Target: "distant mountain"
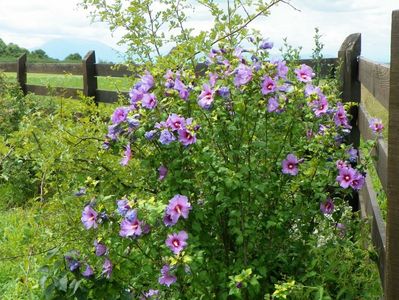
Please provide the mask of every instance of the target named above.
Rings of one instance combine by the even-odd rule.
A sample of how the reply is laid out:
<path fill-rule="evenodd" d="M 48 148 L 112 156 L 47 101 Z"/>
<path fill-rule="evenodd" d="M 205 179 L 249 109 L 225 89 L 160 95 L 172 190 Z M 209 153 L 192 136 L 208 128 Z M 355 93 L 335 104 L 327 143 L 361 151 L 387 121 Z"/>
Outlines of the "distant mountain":
<path fill-rule="evenodd" d="M 96 62 L 102 61 L 118 63 L 123 61 L 122 54 L 116 50 L 109 46 L 101 42 L 78 39 L 70 40 L 72 39 L 55 39 L 47 42 L 38 48 L 45 50 L 48 56 L 62 60 L 70 54 L 75 53 L 79 53 L 83 58 L 90 50 L 94 50 L 96 55 Z"/>

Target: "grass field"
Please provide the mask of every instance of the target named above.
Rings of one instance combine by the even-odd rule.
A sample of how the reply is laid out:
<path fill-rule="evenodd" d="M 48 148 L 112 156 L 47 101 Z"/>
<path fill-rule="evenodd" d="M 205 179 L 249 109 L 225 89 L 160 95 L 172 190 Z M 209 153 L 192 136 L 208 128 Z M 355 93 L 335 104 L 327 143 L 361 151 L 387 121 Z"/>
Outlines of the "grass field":
<path fill-rule="evenodd" d="M 27 80 L 28 84 L 40 85 L 54 87 L 62 87 L 79 88 L 83 88 L 83 77 L 78 75 L 60 74 L 44 74 L 28 73 Z M 98 77 L 98 88 L 103 90 L 122 91 L 129 91 L 132 85 L 135 78 L 121 77 Z M 16 73 L 5 73 L 6 77 L 10 80 L 16 80 Z"/>

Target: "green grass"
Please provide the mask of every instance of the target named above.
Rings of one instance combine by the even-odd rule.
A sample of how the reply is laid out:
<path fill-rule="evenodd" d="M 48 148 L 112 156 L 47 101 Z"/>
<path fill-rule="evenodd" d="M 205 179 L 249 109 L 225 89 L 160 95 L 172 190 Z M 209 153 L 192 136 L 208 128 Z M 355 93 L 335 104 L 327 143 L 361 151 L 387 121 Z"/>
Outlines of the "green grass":
<path fill-rule="evenodd" d="M 28 84 L 48 86 L 52 87 L 56 87 L 83 88 L 83 76 L 66 74 L 44 74 L 28 73 L 27 80 Z M 122 77 L 98 77 L 98 88 L 103 90 L 120 91 L 129 91 L 133 84 L 134 78 Z M 11 81 L 16 80 L 16 73 L 5 73 L 6 77 Z"/>

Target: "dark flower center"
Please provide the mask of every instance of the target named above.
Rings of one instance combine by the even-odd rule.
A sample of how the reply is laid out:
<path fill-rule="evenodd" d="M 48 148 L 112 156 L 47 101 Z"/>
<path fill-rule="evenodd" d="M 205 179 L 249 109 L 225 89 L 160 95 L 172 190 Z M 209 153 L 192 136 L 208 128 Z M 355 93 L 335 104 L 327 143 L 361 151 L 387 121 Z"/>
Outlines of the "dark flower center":
<path fill-rule="evenodd" d="M 176 205 L 175 209 L 177 213 L 181 214 L 181 206 L 180 205 Z"/>
<path fill-rule="evenodd" d="M 267 84 L 267 89 L 271 90 L 273 88 L 273 84 L 271 82 L 268 86 Z"/>
<path fill-rule="evenodd" d="M 175 239 L 176 240 L 173 240 L 172 244 L 176 247 L 178 247 L 180 243 L 179 240 Z"/>
<path fill-rule="evenodd" d="M 292 169 L 294 168 L 294 164 L 290 163 L 289 165 L 288 163 L 288 168 L 291 169 Z"/>
<path fill-rule="evenodd" d="M 345 175 L 344 178 L 345 181 L 349 181 L 350 180 L 350 176 L 349 175 Z"/>

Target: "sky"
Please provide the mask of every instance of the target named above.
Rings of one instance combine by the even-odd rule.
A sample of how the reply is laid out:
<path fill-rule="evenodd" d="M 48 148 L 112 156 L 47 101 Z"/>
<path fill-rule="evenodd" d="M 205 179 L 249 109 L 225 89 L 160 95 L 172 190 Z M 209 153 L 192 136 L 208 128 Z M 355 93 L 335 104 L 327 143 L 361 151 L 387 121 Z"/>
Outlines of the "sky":
<path fill-rule="evenodd" d="M 282 38 L 287 37 L 289 43 L 294 47 L 303 46 L 302 54 L 307 55 L 312 53 L 314 28 L 318 27 L 322 36 L 321 41 L 325 44 L 323 54 L 328 57 L 335 56 L 345 37 L 352 33 L 358 32 L 362 33 L 362 56 L 381 62 L 388 62 L 390 53 L 391 11 L 399 8 L 399 0 L 291 0 L 291 4 L 301 11 L 297 11 L 284 4 L 272 8 L 270 17 L 262 18 L 251 24 L 251 28 L 259 29 L 264 37 L 269 37 L 277 50 L 282 44 Z M 82 39 L 101 42 L 123 52 L 123 47 L 116 45 L 122 32 L 111 34 L 106 24 L 102 23 L 92 23 L 88 13 L 78 6 L 79 0 L 0 0 L 0 38 L 7 43 L 12 42 L 29 49 L 39 48 L 48 41 L 59 38 L 76 39 Z M 210 27 L 210 21 L 203 8 L 199 8 L 190 20 L 189 24 L 194 28 L 206 29 Z"/>

